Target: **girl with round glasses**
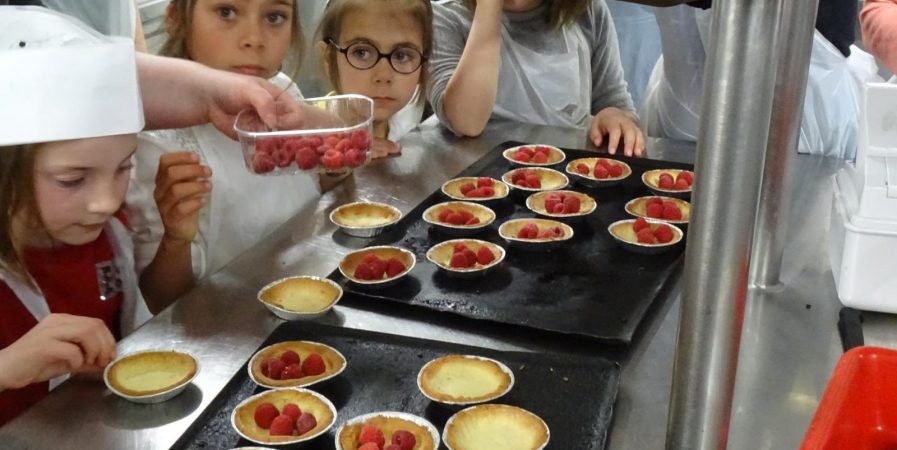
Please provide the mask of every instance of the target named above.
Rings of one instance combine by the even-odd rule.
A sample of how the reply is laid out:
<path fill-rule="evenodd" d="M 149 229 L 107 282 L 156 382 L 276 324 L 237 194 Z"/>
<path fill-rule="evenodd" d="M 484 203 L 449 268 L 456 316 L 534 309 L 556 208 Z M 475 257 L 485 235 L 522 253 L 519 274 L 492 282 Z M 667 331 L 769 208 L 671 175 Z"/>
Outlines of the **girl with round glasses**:
<path fill-rule="evenodd" d="M 318 48 L 326 73 L 337 94 L 359 94 L 372 98 L 375 104 L 373 157 L 383 157 L 400 153 L 400 148 L 395 142 L 420 123 L 425 102 L 421 93 L 426 84 L 426 64 L 432 48 L 432 9 L 429 0 L 333 0 L 328 3 L 318 30 Z"/>

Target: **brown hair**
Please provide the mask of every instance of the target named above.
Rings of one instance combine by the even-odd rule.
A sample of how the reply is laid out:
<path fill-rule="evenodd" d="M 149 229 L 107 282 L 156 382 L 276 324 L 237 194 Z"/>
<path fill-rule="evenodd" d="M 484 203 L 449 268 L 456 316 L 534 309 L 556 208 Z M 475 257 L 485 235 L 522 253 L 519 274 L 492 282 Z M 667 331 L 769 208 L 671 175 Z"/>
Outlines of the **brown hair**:
<path fill-rule="evenodd" d="M 330 41 L 337 42 L 342 31 L 343 20 L 347 14 L 368 7 L 376 7 L 383 5 L 413 17 L 420 23 L 423 31 L 422 42 L 423 46 L 421 50 L 424 60 L 420 69 L 420 79 L 419 84 L 421 93 L 425 92 L 428 77 L 427 64 L 432 54 L 433 28 L 433 14 L 430 0 L 332 0 L 327 4 L 316 34 L 318 41 L 327 44 L 327 50 L 322 62 L 327 67 L 330 81 L 335 90 L 340 94 L 341 88 L 339 84 L 338 57 L 339 53 L 329 44 Z M 424 101 L 425 96 L 421 95 L 421 101 Z"/>
<path fill-rule="evenodd" d="M 188 53 L 187 43 L 195 6 L 198 0 L 171 0 L 168 7 L 168 13 L 166 19 L 166 29 L 168 36 L 159 53 L 160 55 L 185 59 L 192 59 Z M 293 79 L 298 75 L 304 57 L 305 40 L 300 22 L 298 0 L 293 0 L 293 7 L 290 48 L 285 56 L 281 70 Z"/>
<path fill-rule="evenodd" d="M 0 208 L 2 212 L 0 219 L 0 266 L 21 281 L 31 284 L 22 256 L 22 244 L 13 233 L 13 223 L 18 218 L 25 218 L 29 226 L 41 227 L 35 199 L 33 171 L 37 145 L 16 145 L 18 146 L 0 147 Z"/>
<path fill-rule="evenodd" d="M 544 0 L 549 4 L 548 9 L 547 22 L 554 27 L 561 27 L 572 23 L 579 19 L 587 10 L 591 0 Z M 472 11 L 476 9 L 476 0 L 462 0 L 466 7 Z"/>

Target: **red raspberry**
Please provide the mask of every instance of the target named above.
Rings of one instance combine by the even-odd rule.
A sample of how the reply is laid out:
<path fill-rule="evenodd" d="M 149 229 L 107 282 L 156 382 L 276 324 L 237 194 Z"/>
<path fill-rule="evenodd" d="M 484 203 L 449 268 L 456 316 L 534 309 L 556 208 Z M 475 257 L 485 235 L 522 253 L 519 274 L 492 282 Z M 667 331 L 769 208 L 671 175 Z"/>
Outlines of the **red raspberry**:
<path fill-rule="evenodd" d="M 651 197 L 653 198 L 649 198 L 647 202 L 648 205 L 653 204 L 658 204 L 663 205 L 664 201 L 659 197 Z"/>
<path fill-rule="evenodd" d="M 536 189 L 540 189 L 541 187 L 541 183 L 540 179 L 537 175 L 533 174 L 526 176 L 526 182 L 529 186 L 531 188 Z"/>
<path fill-rule="evenodd" d="M 276 138 L 269 138 L 267 139 L 261 139 L 256 142 L 256 147 L 255 149 L 257 153 L 264 153 L 272 156 L 277 149 L 278 143 Z"/>
<path fill-rule="evenodd" d="M 650 227 L 641 230 L 637 232 L 637 236 L 638 242 L 646 244 L 654 244 L 654 235 L 650 228 Z"/>
<path fill-rule="evenodd" d="M 315 148 L 319 147 L 323 145 L 323 139 L 319 136 L 312 136 L 307 138 L 306 137 L 306 141 L 311 148 Z"/>
<path fill-rule="evenodd" d="M 320 145 L 316 147 L 312 147 L 315 149 L 316 154 L 320 157 L 321 157 L 327 153 L 325 152 L 332 150 L 332 148 L 326 145 Z"/>
<path fill-rule="evenodd" d="M 646 209 L 646 215 L 651 218 L 661 218 L 663 214 L 664 208 L 662 204 L 653 203 L 648 205 Z"/>
<path fill-rule="evenodd" d="M 495 191 L 493 187 L 482 187 L 479 189 L 481 194 L 480 197 L 483 198 L 490 198 L 495 196 L 496 195 Z"/>
<path fill-rule="evenodd" d="M 658 181 L 658 188 L 670 190 L 674 188 L 674 182 L 671 175 L 667 173 L 662 173 Z"/>
<path fill-rule="evenodd" d="M 266 402 L 257 407 L 254 414 L 254 418 L 256 423 L 260 428 L 267 429 L 269 428 L 276 417 L 280 415 L 280 414 L 276 407 L 271 403 Z"/>
<path fill-rule="evenodd" d="M 387 277 L 391 278 L 397 276 L 406 270 L 406 265 L 396 258 L 392 256 L 387 262 Z"/>
<path fill-rule="evenodd" d="M 540 153 L 536 153 L 532 159 L 533 162 L 540 164 L 544 164 L 548 162 L 548 158 L 547 154 Z"/>
<path fill-rule="evenodd" d="M 269 362 L 268 369 L 268 377 L 277 380 L 281 379 L 282 373 L 285 368 L 285 364 L 281 360 L 277 359 L 273 359 Z"/>
<path fill-rule="evenodd" d="M 345 158 L 343 154 L 335 150 L 329 150 L 322 156 L 322 161 L 325 167 L 329 169 L 338 169 L 343 167 Z"/>
<path fill-rule="evenodd" d="M 324 361 L 320 354 L 316 353 L 312 353 L 307 356 L 305 360 L 302 364 L 302 372 L 306 375 L 310 376 L 314 376 L 319 375 L 325 372 L 326 368 Z"/>
<path fill-rule="evenodd" d="M 515 185 L 520 186 L 518 187 L 529 188 L 530 187 L 526 180 L 524 179 L 518 179 L 515 183 Z"/>
<path fill-rule="evenodd" d="M 291 350 L 286 350 L 280 357 L 281 361 L 288 366 L 291 364 L 296 364 L 300 363 L 300 357 L 295 351 Z"/>
<path fill-rule="evenodd" d="M 453 225 L 460 225 L 464 224 L 464 220 L 460 213 L 455 212 L 451 212 L 447 217 L 446 222 Z"/>
<path fill-rule="evenodd" d="M 521 150 L 518 150 L 515 154 L 513 158 L 515 160 L 519 162 L 527 163 L 530 162 L 531 158 L 532 158 L 529 154 L 525 153 Z"/>
<path fill-rule="evenodd" d="M 478 188 L 471 190 L 466 193 L 465 196 L 471 198 L 478 198 L 483 197 L 483 189 L 487 189 L 485 188 Z"/>
<path fill-rule="evenodd" d="M 671 228 L 665 224 L 663 224 L 658 226 L 656 230 L 654 230 L 653 235 L 657 238 L 658 242 L 663 243 L 667 243 L 673 240 L 673 233 Z"/>
<path fill-rule="evenodd" d="M 609 173 L 608 169 L 601 165 L 596 165 L 594 171 L 594 177 L 598 179 L 605 179 L 609 177 Z"/>
<path fill-rule="evenodd" d="M 326 145 L 330 147 L 335 149 L 336 147 L 339 143 L 341 139 L 339 136 L 335 135 L 330 135 L 326 137 L 325 137 L 323 143 L 324 141 L 324 145 Z"/>
<path fill-rule="evenodd" d="M 288 415 L 282 414 L 274 419 L 270 427 L 269 433 L 273 436 L 289 436 L 293 434 L 295 422 L 293 418 Z"/>
<path fill-rule="evenodd" d="M 465 249 L 462 253 L 465 257 L 467 261 L 467 266 L 465 267 L 472 267 L 476 264 L 477 260 L 477 255 L 473 251 L 469 249 Z"/>
<path fill-rule="evenodd" d="M 459 191 L 464 195 L 466 196 L 469 192 L 477 188 L 476 187 L 473 182 L 465 182 L 459 187 Z"/>
<path fill-rule="evenodd" d="M 352 144 L 348 138 L 342 138 L 337 144 L 334 148 L 336 150 L 342 153 L 346 153 L 351 147 L 352 149 Z"/>
<path fill-rule="evenodd" d="M 477 252 L 477 262 L 482 265 L 487 265 L 495 260 L 495 256 L 489 248 L 485 246 L 481 246 Z"/>
<path fill-rule="evenodd" d="M 689 185 L 685 179 L 678 179 L 674 184 L 672 188 L 674 190 L 688 190 L 690 186 Z"/>
<path fill-rule="evenodd" d="M 360 433 L 358 442 L 361 444 L 373 443 L 376 444 L 378 449 L 383 447 L 385 443 L 385 437 L 380 429 L 372 425 L 364 425 Z"/>
<path fill-rule="evenodd" d="M 576 167 L 576 171 L 581 174 L 585 175 L 589 174 L 590 171 L 589 166 L 583 163 L 578 163 Z"/>
<path fill-rule="evenodd" d="M 566 207 L 564 203 L 556 203 L 550 212 L 554 214 L 567 214 L 568 212 Z"/>
<path fill-rule="evenodd" d="M 495 184 L 494 183 L 493 179 L 486 177 L 481 177 L 477 179 L 477 187 L 491 187 Z"/>
<path fill-rule="evenodd" d="M 564 236 L 564 232 L 562 228 L 558 226 L 556 226 L 550 229 L 549 229 L 555 237 L 562 237 Z"/>
<path fill-rule="evenodd" d="M 353 275 L 355 279 L 362 280 L 371 280 L 373 276 L 372 271 L 370 265 L 365 263 L 360 263 L 356 268 Z"/>
<path fill-rule="evenodd" d="M 277 150 L 273 155 L 275 163 L 278 167 L 283 168 L 287 167 L 292 164 L 294 158 L 293 154 L 287 148 L 281 148 Z"/>
<path fill-rule="evenodd" d="M 643 217 L 638 217 L 633 224 L 633 231 L 637 233 L 643 229 L 646 228 L 650 228 L 650 226 L 646 219 Z"/>
<path fill-rule="evenodd" d="M 297 431 L 297 435 L 301 436 L 315 428 L 317 424 L 316 418 L 311 413 L 305 412 L 298 417 L 295 423 Z"/>
<path fill-rule="evenodd" d="M 437 217 L 439 221 L 444 223 L 448 222 L 448 218 L 449 214 L 453 214 L 455 212 L 450 208 L 443 208 L 439 213 Z"/>
<path fill-rule="evenodd" d="M 280 380 L 285 380 L 302 378 L 303 374 L 301 368 L 299 364 L 294 363 L 286 366 L 283 370 L 281 376 Z"/>
<path fill-rule="evenodd" d="M 352 133 L 351 139 L 354 147 L 358 149 L 365 150 L 370 146 L 371 138 L 369 133 L 365 130 L 357 130 Z"/>
<path fill-rule="evenodd" d="M 680 179 L 684 179 L 690 187 L 693 183 L 693 176 L 691 172 L 683 171 L 676 176 L 676 179 L 677 183 Z"/>
<path fill-rule="evenodd" d="M 366 160 L 367 156 L 363 151 L 355 149 L 351 149 L 346 152 L 345 157 L 345 161 L 348 166 L 353 167 L 358 167 L 364 164 Z"/>
<path fill-rule="evenodd" d="M 521 239 L 534 239 L 538 237 L 539 232 L 538 225 L 530 223 L 522 227 L 519 231 L 517 237 Z"/>
<path fill-rule="evenodd" d="M 618 164 L 613 164 L 608 168 L 608 172 L 611 177 L 616 178 L 622 176 L 623 172 L 623 166 Z"/>
<path fill-rule="evenodd" d="M 612 163 L 608 160 L 602 158 L 597 160 L 596 165 L 596 166 L 600 166 L 603 167 L 609 171 L 611 167 Z"/>
<path fill-rule="evenodd" d="M 275 360 L 278 358 L 267 358 L 262 362 L 261 367 L 261 371 L 263 375 L 268 376 L 269 376 L 269 366 L 270 362 Z"/>
<path fill-rule="evenodd" d="M 402 450 L 402 448 L 400 445 L 396 444 L 390 444 L 383 448 L 383 450 Z"/>
<path fill-rule="evenodd" d="M 294 419 L 292 420 L 297 420 L 301 416 L 302 412 L 299 406 L 293 403 L 288 403 L 284 405 L 282 413 L 285 415 L 288 415 Z"/>
<path fill-rule="evenodd" d="M 393 433 L 391 441 L 392 441 L 392 445 L 396 445 L 400 448 L 397 450 L 411 450 L 415 447 L 416 443 L 416 439 L 413 434 L 406 430 L 398 430 Z"/>
<path fill-rule="evenodd" d="M 371 275 L 373 280 L 379 280 L 383 278 L 386 272 L 387 265 L 386 261 L 382 260 L 383 259 L 379 259 L 369 264 L 371 271 Z"/>
<path fill-rule="evenodd" d="M 363 257 L 363 262 L 369 264 L 380 259 L 375 253 L 371 252 L 366 254 Z"/>
<path fill-rule="evenodd" d="M 453 253 L 456 253 L 461 252 L 468 249 L 468 247 L 463 243 L 459 242 L 453 245 Z"/>
<path fill-rule="evenodd" d="M 564 198 L 563 203 L 566 209 L 566 212 L 572 214 L 580 212 L 581 208 L 581 199 L 575 195 L 571 195 Z"/>
<path fill-rule="evenodd" d="M 296 160 L 298 167 L 302 170 L 309 170 L 317 166 L 318 162 L 318 156 L 315 152 L 311 147 L 300 147 L 296 153 Z"/>
<path fill-rule="evenodd" d="M 677 221 L 682 219 L 682 212 L 677 206 L 673 205 L 664 205 L 662 215 L 664 219 L 669 220 L 675 220 Z"/>
<path fill-rule="evenodd" d="M 511 180 L 512 184 L 516 184 L 520 180 L 525 180 L 527 172 L 528 171 L 522 170 L 517 170 L 511 173 Z"/>
<path fill-rule="evenodd" d="M 359 446 L 357 450 L 380 450 L 380 448 L 376 443 L 372 442 Z"/>
<path fill-rule="evenodd" d="M 458 213 L 461 217 L 463 220 L 462 224 L 467 222 L 475 216 L 470 212 L 466 210 L 459 210 Z"/>
<path fill-rule="evenodd" d="M 262 174 L 270 172 L 274 170 L 276 166 L 275 162 L 272 156 L 265 153 L 257 152 L 253 155 L 251 163 L 252 169 L 255 173 Z"/>
<path fill-rule="evenodd" d="M 544 229 L 539 232 L 537 236 L 538 239 L 550 239 L 555 237 L 555 236 L 552 230 L 548 229 Z"/>
<path fill-rule="evenodd" d="M 551 150 L 549 147 L 543 146 L 536 146 L 534 150 L 534 155 L 537 154 L 543 154 L 547 156 L 550 155 Z"/>
<path fill-rule="evenodd" d="M 555 205 L 563 202 L 563 197 L 557 193 L 553 193 L 546 196 L 544 204 L 546 211 L 553 211 Z"/>
<path fill-rule="evenodd" d="M 475 217 L 471 217 L 464 225 L 468 225 L 468 226 L 480 224 L 480 222 L 479 218 Z"/>
<path fill-rule="evenodd" d="M 464 268 L 468 267 L 467 262 L 467 258 L 463 252 L 457 252 L 452 255 L 450 262 L 450 267 L 455 268 Z"/>

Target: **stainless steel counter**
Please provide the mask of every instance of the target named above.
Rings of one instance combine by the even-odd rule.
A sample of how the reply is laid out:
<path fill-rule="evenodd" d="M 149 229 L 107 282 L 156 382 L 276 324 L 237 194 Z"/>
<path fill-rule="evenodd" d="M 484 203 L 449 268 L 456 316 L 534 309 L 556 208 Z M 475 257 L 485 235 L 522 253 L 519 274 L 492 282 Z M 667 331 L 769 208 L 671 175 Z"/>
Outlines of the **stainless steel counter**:
<path fill-rule="evenodd" d="M 497 144 L 509 140 L 550 143 L 568 148 L 590 148 L 584 131 L 505 123 L 492 124 L 478 139 L 456 139 L 430 121 L 403 140 L 403 156 L 369 166 L 324 195 L 313 210 L 299 215 L 120 343 L 119 354 L 152 348 L 175 348 L 194 354 L 202 367 L 192 386 L 182 395 L 160 405 L 136 405 L 113 396 L 99 380 L 73 380 L 62 385 L 46 399 L 0 430 L 0 448 L 167 448 L 173 444 L 280 321 L 255 300 L 257 289 L 274 279 L 294 274 L 327 275 L 348 251 L 362 246 L 365 241 L 340 235 L 327 218 L 330 211 L 341 204 L 360 199 L 387 202 L 406 212 Z M 828 178 L 839 162 L 801 156 L 795 170 L 796 181 L 783 274 L 787 288 L 775 293 L 752 293 L 748 299 L 730 439 L 730 449 L 789 449 L 798 445 L 840 352 L 836 323 L 838 306 L 825 247 L 831 193 Z M 331 324 L 499 349 L 609 355 L 622 360 L 624 365 L 609 449 L 663 449 L 672 364 L 679 307 L 676 299 L 653 307 L 630 348 L 606 348 L 594 343 L 500 325 L 485 324 L 423 310 L 385 307 L 374 310 L 338 306 L 320 321 Z M 649 139 L 648 157 L 685 162 L 692 160 L 693 144 Z M 679 287 L 675 285 L 669 295 L 677 299 Z"/>

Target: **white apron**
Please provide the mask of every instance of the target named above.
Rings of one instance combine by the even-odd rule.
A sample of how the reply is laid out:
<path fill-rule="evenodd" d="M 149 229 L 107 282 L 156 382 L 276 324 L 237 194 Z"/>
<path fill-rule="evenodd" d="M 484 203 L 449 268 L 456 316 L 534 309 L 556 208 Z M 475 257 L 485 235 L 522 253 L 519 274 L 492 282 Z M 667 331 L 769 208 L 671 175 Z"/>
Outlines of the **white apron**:
<path fill-rule="evenodd" d="M 113 262 L 116 267 L 121 278 L 123 299 L 120 316 L 120 330 L 123 338 L 152 317 L 139 290 L 137 277 L 134 268 L 134 253 L 133 244 L 128 231 L 118 219 L 113 218 L 107 223 L 105 230 L 113 250 L 114 258 Z M 35 319 L 39 322 L 50 314 L 48 303 L 42 293 L 23 283 L 0 268 L 0 278 L 5 282 Z M 58 376 L 49 381 L 50 391 L 69 378 L 67 374 Z"/>
<path fill-rule="evenodd" d="M 511 39 L 506 27 L 502 28 L 502 52 L 506 55 L 500 59 L 520 62 L 520 67 L 511 67 L 501 63 L 496 101 L 493 110 L 493 116 L 528 123 L 573 128 L 588 128 L 591 120 L 591 55 L 587 39 L 578 25 L 570 24 L 561 28 L 566 46 L 566 52 L 556 54 L 542 54 L 529 49 Z M 571 67 L 571 63 L 578 63 L 578 69 Z"/>

